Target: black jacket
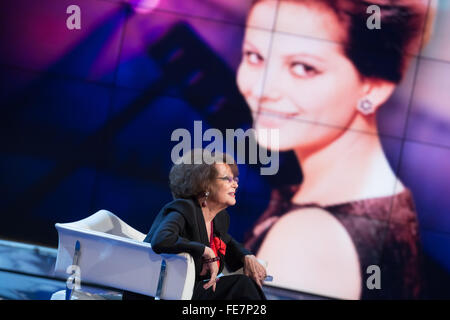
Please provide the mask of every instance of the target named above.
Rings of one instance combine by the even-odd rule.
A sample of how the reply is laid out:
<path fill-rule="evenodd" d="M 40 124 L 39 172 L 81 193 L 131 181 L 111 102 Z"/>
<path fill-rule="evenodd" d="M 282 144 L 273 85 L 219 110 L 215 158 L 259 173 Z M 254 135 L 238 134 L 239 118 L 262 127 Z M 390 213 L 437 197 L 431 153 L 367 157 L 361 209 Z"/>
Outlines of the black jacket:
<path fill-rule="evenodd" d="M 195 263 L 196 275 L 197 281 L 208 277 L 200 277 L 202 265 L 202 256 L 205 250 L 205 246 L 209 246 L 209 242 L 205 222 L 201 208 L 197 202 L 187 199 L 176 199 L 164 206 L 156 217 L 144 241 L 150 243 L 154 252 L 159 253 L 177 253 L 186 252 L 192 255 Z M 235 271 L 243 266 L 243 257 L 251 253 L 235 240 L 228 234 L 229 222 L 229 214 L 224 210 L 217 214 L 213 220 L 213 234 L 221 239 L 226 245 L 226 249 L 224 261 L 229 271 Z M 224 264 L 220 263 L 219 273 L 222 271 Z"/>

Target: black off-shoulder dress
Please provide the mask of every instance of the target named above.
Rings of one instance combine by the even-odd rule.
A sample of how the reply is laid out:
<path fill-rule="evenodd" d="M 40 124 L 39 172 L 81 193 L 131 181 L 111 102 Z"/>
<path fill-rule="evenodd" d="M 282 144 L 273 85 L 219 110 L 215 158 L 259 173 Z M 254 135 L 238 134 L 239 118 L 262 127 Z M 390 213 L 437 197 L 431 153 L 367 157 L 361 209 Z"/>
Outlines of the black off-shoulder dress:
<path fill-rule="evenodd" d="M 298 189 L 299 185 L 290 185 L 272 191 L 271 200 L 267 209 L 255 224 L 254 228 L 246 235 L 244 243 L 246 248 L 257 253 L 262 242 L 270 229 L 280 217 L 292 210 L 310 207 L 318 207 L 331 213 L 343 225 L 353 241 L 359 257 L 362 284 L 360 299 L 420 299 L 424 283 L 422 274 L 423 264 L 423 258 L 419 239 L 418 226 L 415 207 L 411 191 L 407 189 L 396 195 L 362 200 L 326 206 L 321 206 L 314 203 L 300 205 L 291 203 L 292 197 Z M 369 289 L 365 280 L 371 275 L 366 272 L 369 265 L 379 265 L 381 272 L 381 289 Z"/>

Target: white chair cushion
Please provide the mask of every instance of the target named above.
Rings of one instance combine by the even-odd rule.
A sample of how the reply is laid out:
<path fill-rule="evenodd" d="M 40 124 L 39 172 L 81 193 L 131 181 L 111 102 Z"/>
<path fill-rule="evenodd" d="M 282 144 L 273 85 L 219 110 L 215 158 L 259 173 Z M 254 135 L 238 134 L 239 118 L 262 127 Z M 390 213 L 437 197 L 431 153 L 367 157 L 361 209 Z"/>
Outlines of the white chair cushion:
<path fill-rule="evenodd" d="M 142 242 L 146 235 L 131 227 L 112 213 L 106 210 L 101 210 L 96 213 L 84 219 L 75 222 L 55 225 L 59 237 L 57 261 L 55 267 L 55 275 L 65 277 L 69 276 L 66 271 L 72 264 L 76 241 L 80 242 L 80 254 L 78 262 L 81 283 L 85 282 L 139 293 L 155 297 L 159 278 L 162 259 L 166 261 L 166 274 L 161 293 L 161 299 L 191 299 L 195 280 L 195 266 L 192 258 L 188 253 L 176 254 L 165 254 L 161 255 L 154 253 L 149 243 Z"/>

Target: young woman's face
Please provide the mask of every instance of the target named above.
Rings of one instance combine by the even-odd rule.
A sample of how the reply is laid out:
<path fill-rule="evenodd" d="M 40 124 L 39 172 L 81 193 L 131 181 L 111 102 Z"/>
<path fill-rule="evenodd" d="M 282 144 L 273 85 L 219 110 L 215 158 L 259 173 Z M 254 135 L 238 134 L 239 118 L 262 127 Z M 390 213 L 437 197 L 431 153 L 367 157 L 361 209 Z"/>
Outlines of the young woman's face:
<path fill-rule="evenodd" d="M 259 143 L 270 149 L 270 144 L 260 135 L 262 129 L 279 128 L 280 137 L 279 146 L 281 150 L 301 148 L 314 149 L 327 144 L 337 137 L 358 115 L 356 108 L 357 101 L 363 97 L 363 84 L 358 72 L 352 63 L 344 54 L 342 43 L 346 38 L 345 27 L 329 9 L 319 5 L 285 1 L 279 3 L 278 13 L 274 21 L 273 17 L 278 1 L 268 0 L 256 4 L 249 15 L 243 47 L 243 57 L 237 73 L 237 83 L 252 112 Z"/>

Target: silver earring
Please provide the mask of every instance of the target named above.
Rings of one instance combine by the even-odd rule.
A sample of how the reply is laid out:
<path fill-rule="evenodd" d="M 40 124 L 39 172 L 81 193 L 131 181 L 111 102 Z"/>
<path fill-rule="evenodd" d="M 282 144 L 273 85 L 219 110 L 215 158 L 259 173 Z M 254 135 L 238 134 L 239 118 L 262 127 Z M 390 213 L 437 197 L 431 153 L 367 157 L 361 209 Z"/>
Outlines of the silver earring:
<path fill-rule="evenodd" d="M 368 115 L 373 113 L 374 111 L 374 106 L 372 102 L 372 101 L 367 98 L 366 98 L 359 100 L 357 107 L 358 110 L 365 115 Z"/>
<path fill-rule="evenodd" d="M 208 191 L 206 192 L 205 193 L 205 198 L 203 202 L 202 203 L 202 207 L 206 207 L 207 204 L 206 201 L 209 195 L 209 191 Z"/>

